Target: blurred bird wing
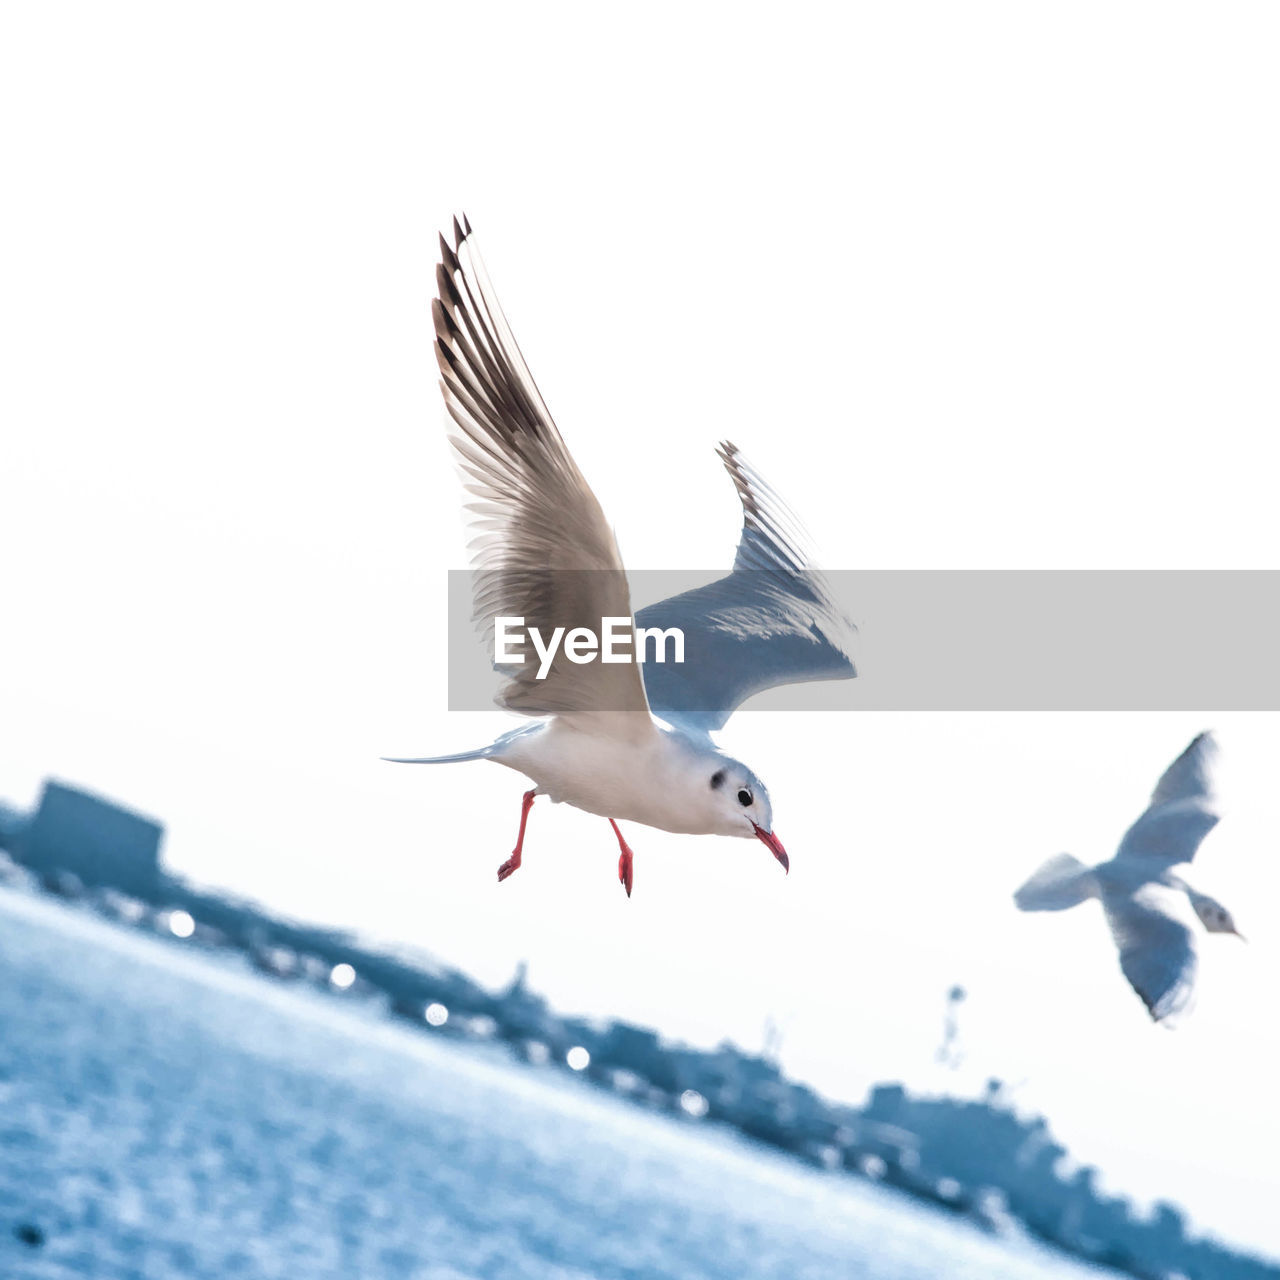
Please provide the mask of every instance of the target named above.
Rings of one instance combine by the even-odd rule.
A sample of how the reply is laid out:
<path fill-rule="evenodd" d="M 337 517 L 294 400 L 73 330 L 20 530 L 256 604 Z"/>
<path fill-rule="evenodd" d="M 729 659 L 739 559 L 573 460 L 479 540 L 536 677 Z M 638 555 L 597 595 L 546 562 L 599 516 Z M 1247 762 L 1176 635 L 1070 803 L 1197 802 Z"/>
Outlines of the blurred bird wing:
<path fill-rule="evenodd" d="M 737 490 L 743 510 L 743 528 L 732 572 L 726 577 L 643 608 L 636 614 L 637 627 L 681 630 L 685 636 L 685 662 L 645 665 L 645 684 L 654 713 L 686 728 L 705 733 L 721 728 L 736 708 L 753 694 L 790 683 L 853 678 L 857 673 L 850 656 L 854 627 L 837 603 L 825 578 L 813 569 L 795 518 L 732 443 L 723 442 L 717 451 Z"/>
<path fill-rule="evenodd" d="M 1192 860 L 1203 840 L 1220 819 L 1219 803 L 1213 787 L 1213 770 L 1217 755 L 1217 745 L 1211 733 L 1206 732 L 1197 736 L 1163 774 L 1154 791 L 1148 808 L 1127 831 L 1120 844 L 1116 859 L 1144 859 L 1164 867 Z"/>
<path fill-rule="evenodd" d="M 1163 884 L 1148 881 L 1129 891 L 1104 892 L 1102 898 L 1105 914 L 1119 953 L 1121 969 L 1155 1021 L 1172 1023 L 1191 1011 L 1198 963 L 1193 915 L 1184 892 Z"/>
<path fill-rule="evenodd" d="M 555 627 L 586 627 L 599 634 L 602 618 L 631 616 L 629 588 L 617 544 L 600 506 L 562 440 L 510 330 L 474 246 L 471 227 L 455 220 L 453 246 L 442 237 L 433 314 L 442 393 L 456 429 L 449 433 L 472 500 L 473 616 L 492 651 L 496 617 L 517 617 L 549 639 Z M 501 668 L 509 678 L 497 697 L 503 707 L 529 715 L 590 716 L 597 732 L 609 726 L 624 737 L 655 734 L 639 666 L 633 662 L 572 662 L 561 645 L 544 679 L 537 679 L 538 662 L 529 646 L 523 663 Z"/>

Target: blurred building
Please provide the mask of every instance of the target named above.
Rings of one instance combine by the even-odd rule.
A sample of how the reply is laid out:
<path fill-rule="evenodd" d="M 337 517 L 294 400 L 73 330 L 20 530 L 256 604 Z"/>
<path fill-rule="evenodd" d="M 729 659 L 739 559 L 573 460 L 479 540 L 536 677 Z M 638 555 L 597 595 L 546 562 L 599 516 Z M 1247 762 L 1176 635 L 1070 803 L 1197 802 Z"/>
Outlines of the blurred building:
<path fill-rule="evenodd" d="M 41 878 L 71 875 L 87 886 L 108 886 L 147 900 L 155 897 L 161 882 L 159 853 L 164 831 L 162 824 L 95 795 L 63 783 L 46 781 L 37 810 L 27 818 L 7 809 L 0 814 L 0 844 Z"/>
<path fill-rule="evenodd" d="M 21 829 L 26 825 L 27 816 L 14 809 L 0 800 L 0 850 L 12 851 L 19 836 Z"/>

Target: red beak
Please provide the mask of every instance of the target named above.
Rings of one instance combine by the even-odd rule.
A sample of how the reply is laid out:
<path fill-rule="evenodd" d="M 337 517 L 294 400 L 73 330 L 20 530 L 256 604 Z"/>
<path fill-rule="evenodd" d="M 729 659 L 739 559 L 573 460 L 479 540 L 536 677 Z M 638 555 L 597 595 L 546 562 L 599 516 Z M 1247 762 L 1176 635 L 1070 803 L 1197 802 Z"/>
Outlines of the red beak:
<path fill-rule="evenodd" d="M 785 872 L 789 873 L 789 859 L 785 849 L 776 835 L 765 830 L 753 822 L 754 832 L 758 839 L 768 847 L 775 857 L 783 867 Z"/>

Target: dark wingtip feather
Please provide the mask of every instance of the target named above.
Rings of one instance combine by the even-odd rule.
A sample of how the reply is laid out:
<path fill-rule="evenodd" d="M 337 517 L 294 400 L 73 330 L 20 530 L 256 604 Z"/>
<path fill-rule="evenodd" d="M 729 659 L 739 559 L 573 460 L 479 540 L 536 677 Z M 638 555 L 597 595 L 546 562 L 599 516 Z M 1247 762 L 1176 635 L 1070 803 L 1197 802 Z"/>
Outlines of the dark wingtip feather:
<path fill-rule="evenodd" d="M 756 493 L 748 476 L 744 475 L 739 462 L 739 451 L 736 445 L 726 440 L 719 443 L 717 453 L 735 485 L 745 516 L 752 520 L 758 519 L 761 515 Z"/>
<path fill-rule="evenodd" d="M 739 452 L 738 447 L 730 441 L 726 440 L 721 440 L 717 447 L 717 454 L 725 465 L 728 467 L 732 466 L 734 460 Z"/>
<path fill-rule="evenodd" d="M 437 291 L 439 301 L 443 304 L 447 304 L 447 309 L 452 310 L 461 306 L 461 298 L 455 285 L 451 274 L 445 263 L 439 263 L 436 269 Z"/>
<path fill-rule="evenodd" d="M 447 378 L 456 374 L 456 359 L 446 342 L 438 336 L 435 345 L 435 352 L 438 365 L 441 371 Z"/>
<path fill-rule="evenodd" d="M 437 298 L 432 300 L 432 315 L 437 338 L 451 344 L 458 338 L 458 329 L 452 315 L 451 310 L 443 298 Z"/>

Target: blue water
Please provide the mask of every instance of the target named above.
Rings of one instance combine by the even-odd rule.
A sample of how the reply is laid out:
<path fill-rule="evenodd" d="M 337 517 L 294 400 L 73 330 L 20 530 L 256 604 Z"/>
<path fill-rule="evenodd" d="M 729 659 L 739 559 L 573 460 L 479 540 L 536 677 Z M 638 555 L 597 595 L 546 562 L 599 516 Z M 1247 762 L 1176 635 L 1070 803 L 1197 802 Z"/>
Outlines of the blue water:
<path fill-rule="evenodd" d="M 800 1166 L 724 1131 L 638 1110 L 559 1072 L 514 1065 L 495 1050 L 446 1041 L 388 1022 L 373 1010 L 260 978 L 221 958 L 118 929 L 68 907 L 0 890 L 0 1276 L 150 1280 L 664 1280 L 1057 1280 L 1101 1275 L 1021 1240 L 993 1239 L 881 1188 Z M 14 1229 L 25 1222 L 44 1232 L 43 1245 L 22 1243 Z"/>

